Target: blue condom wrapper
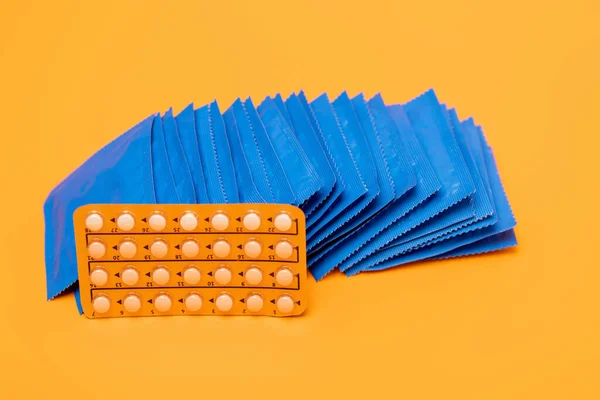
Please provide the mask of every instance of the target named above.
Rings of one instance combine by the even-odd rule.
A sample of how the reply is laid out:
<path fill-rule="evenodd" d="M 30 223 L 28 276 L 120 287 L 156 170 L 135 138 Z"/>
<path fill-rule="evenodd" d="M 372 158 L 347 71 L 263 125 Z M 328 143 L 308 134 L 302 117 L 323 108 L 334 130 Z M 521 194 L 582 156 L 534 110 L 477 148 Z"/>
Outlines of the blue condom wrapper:
<path fill-rule="evenodd" d="M 307 234 L 307 247 L 309 251 L 318 243 L 313 238 L 318 231 L 324 228 L 327 229 L 328 223 L 336 224 L 335 218 L 347 209 L 351 208 L 367 193 L 367 189 L 358 169 L 353 155 L 348 145 L 346 138 L 339 125 L 335 114 L 333 108 L 326 95 L 324 94 L 313 100 L 309 106 L 314 113 L 317 122 L 321 130 L 323 141 L 329 149 L 331 156 L 335 160 L 340 176 L 340 180 L 344 182 L 345 188 L 336 200 L 329 206 L 327 210 L 316 223 L 309 228 Z M 328 203 L 326 202 L 319 207 L 322 208 Z M 337 220 L 337 224 L 341 223 Z"/>
<path fill-rule="evenodd" d="M 223 114 L 226 131 L 231 150 L 232 158 L 235 170 L 236 179 L 240 203 L 265 203 L 264 199 L 260 194 L 254 182 L 247 159 L 244 153 L 236 122 L 234 113 L 230 109 Z"/>
<path fill-rule="evenodd" d="M 430 246 L 408 253 L 400 260 L 393 258 L 384 261 L 370 268 L 370 270 L 380 270 L 428 258 L 446 258 L 466 254 L 472 254 L 496 250 L 516 245 L 517 243 L 514 233 L 516 222 L 507 197 L 502 184 L 495 160 L 493 151 L 481 132 L 481 138 L 484 142 L 484 156 L 492 194 L 497 222 L 492 225 L 444 240 L 434 246 Z"/>
<path fill-rule="evenodd" d="M 229 145 L 225 131 L 225 126 L 217 102 L 213 101 L 211 104 L 203 106 L 195 111 L 195 120 L 202 165 L 205 176 L 205 182 L 208 194 L 209 202 L 214 204 L 223 203 L 237 203 L 239 200 Z"/>
<path fill-rule="evenodd" d="M 292 130 L 296 136 L 297 136 L 294 131 L 294 126 L 284 101 L 281 95 L 282 94 L 277 93 L 274 98 L 274 101 L 278 109 L 288 125 Z"/>
<path fill-rule="evenodd" d="M 317 172 L 306 154 L 283 116 L 272 98 L 268 97 L 258 106 L 258 111 L 266 131 L 274 148 L 294 193 L 295 197 L 294 205 L 299 206 L 303 205 L 321 188 L 322 184 Z"/>
<path fill-rule="evenodd" d="M 197 134 L 196 131 L 194 114 L 194 107 L 191 103 L 175 117 L 177 129 L 187 163 L 192 177 L 197 204 L 207 204 L 209 201 L 205 181 L 204 173 L 201 160 Z"/>
<path fill-rule="evenodd" d="M 334 105 L 330 103 L 326 96 L 322 96 L 313 102 L 321 101 L 329 103 L 346 142 L 353 160 L 357 168 L 358 173 L 366 188 L 366 194 L 348 207 L 344 209 L 333 219 L 316 233 L 309 241 L 309 247 L 314 249 L 318 246 L 322 246 L 324 242 L 329 242 L 360 225 L 375 212 L 370 206 L 379 195 L 380 189 L 377 180 L 377 171 L 374 164 L 374 160 L 363 132 L 354 112 L 353 107 L 346 93 L 342 93 L 338 103 L 338 109 L 342 116 L 342 120 L 336 112 Z"/>
<path fill-rule="evenodd" d="M 254 135 L 254 143 L 263 160 L 265 169 L 271 189 L 273 193 L 273 202 L 287 204 L 298 204 L 289 180 L 277 155 L 277 153 L 268 135 L 261 119 L 251 99 L 249 97 L 243 104 L 246 114 Z M 248 138 L 242 137 L 243 143 Z"/>
<path fill-rule="evenodd" d="M 441 107 L 433 90 L 430 90 L 404 105 L 403 108 L 420 144 L 430 163 L 441 186 L 437 192 L 405 215 L 397 220 L 380 232 L 363 246 L 363 251 L 353 254 L 345 260 L 340 269 L 345 272 L 351 268 L 358 271 L 370 265 L 371 255 L 394 240 L 401 241 L 402 237 L 412 230 L 433 218 L 438 219 L 443 216 L 442 220 L 434 222 L 429 229 L 435 231 L 468 219 L 473 217 L 474 212 L 469 202 L 468 197 L 475 189 L 469 172 L 459 148 L 442 112 Z M 444 213 L 451 207 L 467 198 L 466 207 L 461 207 L 451 213 Z M 349 271 L 351 275 L 357 271 Z M 358 265 L 362 260 L 364 264 Z"/>
<path fill-rule="evenodd" d="M 177 126 L 171 108 L 166 112 L 162 118 L 162 122 L 165 139 L 166 149 L 170 166 L 173 176 L 176 189 L 180 202 L 186 204 L 196 204 L 196 198 L 194 185 L 190 170 L 187 162 L 182 144 L 177 130 Z"/>
<path fill-rule="evenodd" d="M 290 122 L 296 137 L 315 168 L 318 172 L 322 183 L 321 187 L 305 205 L 303 209 L 308 219 L 312 220 L 312 212 L 330 196 L 336 183 L 336 175 L 330 163 L 326 153 L 317 137 L 318 132 L 314 129 L 310 119 L 298 97 L 294 94 L 291 94 L 284 104 L 281 100 L 281 96 L 276 95 L 276 102 L 281 112 Z"/>
<path fill-rule="evenodd" d="M 151 144 L 151 154 L 152 170 L 154 181 L 154 188 L 157 203 L 166 204 L 173 204 L 180 203 L 180 199 L 178 194 L 170 164 L 166 148 L 166 140 L 162 123 L 159 117 L 152 125 Z"/>
<path fill-rule="evenodd" d="M 268 175 L 265 161 L 257 144 L 257 139 L 244 104 L 240 99 L 237 99 L 224 114 L 227 115 L 231 114 L 236 123 L 242 149 L 247 160 L 252 177 L 258 191 L 262 198 L 267 202 L 276 202 L 274 193 Z"/>
<path fill-rule="evenodd" d="M 472 154 L 468 146 L 464 131 L 455 110 L 448 111 L 444 105 L 442 109 L 455 137 L 468 168 L 475 186 L 475 192 L 469 196 L 469 201 L 474 210 L 473 218 L 458 223 L 441 230 L 435 231 L 404 242 L 393 247 L 396 254 L 400 254 L 405 253 L 419 247 L 428 246 L 457 235 L 461 234 L 490 225 L 496 222 L 491 201 Z M 418 228 L 407 236 L 411 235 L 422 229 Z"/>
<path fill-rule="evenodd" d="M 51 191 L 44 204 L 45 230 L 45 251 L 47 298 L 52 299 L 73 285 L 78 279 L 77 259 L 74 232 L 73 213 L 80 206 L 93 203 L 130 203 L 151 204 L 156 202 L 152 170 L 151 147 L 152 127 L 156 124 L 161 125 L 160 117 L 152 115 L 111 142 L 88 159 Z"/>
<path fill-rule="evenodd" d="M 393 121 L 406 150 L 406 156 L 416 175 L 417 181 L 415 187 L 407 192 L 401 200 L 393 203 L 350 235 L 333 244 L 330 250 L 326 252 L 327 256 L 318 261 L 318 264 L 326 264 L 322 268 L 331 269 L 338 265 L 342 265 L 345 260 L 355 253 L 361 253 L 360 256 L 369 256 L 368 250 L 364 249 L 364 245 L 393 223 L 405 215 L 440 190 L 441 185 L 422 147 L 419 142 L 402 106 L 398 105 L 386 107 L 390 117 Z"/>

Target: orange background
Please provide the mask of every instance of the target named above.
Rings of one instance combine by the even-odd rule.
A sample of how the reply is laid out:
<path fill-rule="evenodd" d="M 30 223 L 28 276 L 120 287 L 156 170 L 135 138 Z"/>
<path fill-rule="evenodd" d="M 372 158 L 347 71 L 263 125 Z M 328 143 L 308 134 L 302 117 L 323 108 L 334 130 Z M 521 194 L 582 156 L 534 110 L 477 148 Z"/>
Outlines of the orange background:
<path fill-rule="evenodd" d="M 355 5 L 348 1 L 160 2 L 4 1 L 0 6 L 0 103 L 2 111 L 0 157 L 2 196 L 0 326 L 0 398 L 83 399 L 165 399 L 184 394 L 206 398 L 281 398 L 531 399 L 600 399 L 600 266 L 598 260 L 598 94 L 600 90 L 600 4 L 597 0 L 545 1 L 365 1 Z M 264 95 L 305 89 L 311 98 L 325 91 L 373 94 L 380 90 L 388 102 L 406 101 L 431 87 L 464 117 L 471 115 L 482 124 L 497 155 L 500 171 L 518 220 L 519 247 L 514 251 L 442 262 L 432 262 L 348 279 L 338 273 L 311 287 L 308 313 L 296 319 L 246 318 L 166 318 L 90 320 L 77 315 L 72 295 L 48 303 L 45 299 L 42 204 L 48 192 L 93 152 L 151 113 L 173 106 L 176 112 L 192 101 L 201 106 L 216 97 L 226 107 L 239 95 L 262 99 Z"/>

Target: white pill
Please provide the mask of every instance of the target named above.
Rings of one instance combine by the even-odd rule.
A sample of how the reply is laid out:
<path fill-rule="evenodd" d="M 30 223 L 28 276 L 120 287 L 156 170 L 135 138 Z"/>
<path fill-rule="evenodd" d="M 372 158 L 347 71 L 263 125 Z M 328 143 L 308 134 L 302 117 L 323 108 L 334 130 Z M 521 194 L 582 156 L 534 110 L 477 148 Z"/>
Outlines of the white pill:
<path fill-rule="evenodd" d="M 126 285 L 131 286 L 136 285 L 139 280 L 139 274 L 137 270 L 133 268 L 126 268 L 121 274 L 121 278 L 123 283 Z"/>
<path fill-rule="evenodd" d="M 260 284 L 263 278 L 263 274 L 261 270 L 257 267 L 250 267 L 245 273 L 245 278 L 247 283 L 251 285 L 256 285 Z"/>
<path fill-rule="evenodd" d="M 193 312 L 197 311 L 201 309 L 203 304 L 202 298 L 197 294 L 191 294 L 186 297 L 185 301 L 185 305 L 188 310 Z"/>
<path fill-rule="evenodd" d="M 123 231 L 129 231 L 134 228 L 135 222 L 134 216 L 128 213 L 124 213 L 119 216 L 116 221 L 117 225 L 117 227 Z"/>
<path fill-rule="evenodd" d="M 168 283 L 170 279 L 170 274 L 168 270 L 164 267 L 158 267 L 153 271 L 152 276 L 153 281 L 158 285 L 164 285 Z"/>
<path fill-rule="evenodd" d="M 263 299 L 260 295 L 256 294 L 251 294 L 246 300 L 246 305 L 248 310 L 252 312 L 257 312 L 263 309 L 264 303 Z"/>
<path fill-rule="evenodd" d="M 243 226 L 248 230 L 253 231 L 257 230 L 260 226 L 261 224 L 261 220 L 260 216 L 256 213 L 255 212 L 251 212 L 247 214 L 246 214 L 243 219 Z"/>
<path fill-rule="evenodd" d="M 292 298 L 291 297 L 287 295 L 282 295 L 284 296 L 279 297 L 276 302 L 277 310 L 281 313 L 285 314 L 289 313 L 293 310 L 294 306 L 294 302 Z"/>
<path fill-rule="evenodd" d="M 108 312 L 110 308 L 110 300 L 107 296 L 103 295 L 98 295 L 100 296 L 95 297 L 92 303 L 92 306 L 95 312 L 102 314 Z"/>
<path fill-rule="evenodd" d="M 172 301 L 170 297 L 166 294 L 161 294 L 155 298 L 154 301 L 155 308 L 160 312 L 166 312 L 170 310 L 172 305 Z"/>
<path fill-rule="evenodd" d="M 262 246 L 258 241 L 254 240 L 249 240 L 244 246 L 244 251 L 247 256 L 251 258 L 254 258 L 259 257 L 262 251 Z"/>
<path fill-rule="evenodd" d="M 201 281 L 201 273 L 199 269 L 195 267 L 191 266 L 184 270 L 183 277 L 184 280 L 186 284 L 194 285 Z"/>
<path fill-rule="evenodd" d="M 290 285 L 293 281 L 294 280 L 294 276 L 292 271 L 286 267 L 283 267 L 276 272 L 275 277 L 276 283 L 281 286 L 286 287 Z"/>
<path fill-rule="evenodd" d="M 95 232 L 100 230 L 103 226 L 104 221 L 101 215 L 97 213 L 91 213 L 93 214 L 88 215 L 85 221 L 86 226 L 90 231 Z"/>
<path fill-rule="evenodd" d="M 102 258 L 106 253 L 106 247 L 102 242 L 96 241 L 92 241 L 88 246 L 88 253 L 92 258 L 97 259 Z"/>
<path fill-rule="evenodd" d="M 287 232 L 291 227 L 293 222 L 291 217 L 289 214 L 285 213 L 280 213 L 280 214 L 276 216 L 274 220 L 274 224 L 276 229 L 283 232 Z"/>
<path fill-rule="evenodd" d="M 186 231 L 191 231 L 195 229 L 198 225 L 198 220 L 195 214 L 191 213 L 192 212 L 188 212 L 181 216 L 181 217 L 179 222 L 182 229 Z"/>
<path fill-rule="evenodd" d="M 217 213 L 212 217 L 211 221 L 212 227 L 218 231 L 221 231 L 226 230 L 229 226 L 229 219 L 225 214 L 221 213 Z"/>
<path fill-rule="evenodd" d="M 129 259 L 134 258 L 137 252 L 137 246 L 133 241 L 129 240 L 125 240 L 120 244 L 119 249 L 119 251 L 122 257 Z"/>
<path fill-rule="evenodd" d="M 167 223 L 166 219 L 163 215 L 159 214 L 154 214 L 149 217 L 148 222 L 150 228 L 154 231 L 159 232 L 165 229 Z"/>
<path fill-rule="evenodd" d="M 283 241 L 278 242 L 275 247 L 275 251 L 276 255 L 278 258 L 287 259 L 293 254 L 293 247 L 292 243 L 286 240 L 281 240 Z"/>
<path fill-rule="evenodd" d="M 155 240 L 150 247 L 151 254 L 155 257 L 158 258 L 162 258 L 166 256 L 168 252 L 168 247 L 167 243 L 163 240 Z"/>
<path fill-rule="evenodd" d="M 123 301 L 123 306 L 126 311 L 132 313 L 134 313 L 140 310 L 142 304 L 140 298 L 136 295 L 127 295 Z"/>
<path fill-rule="evenodd" d="M 231 310 L 233 306 L 233 299 L 230 295 L 226 294 L 222 294 L 217 297 L 215 301 L 216 307 L 219 311 L 223 312 L 227 312 Z"/>
<path fill-rule="evenodd" d="M 230 269 L 226 267 L 220 267 L 215 271 L 214 278 L 215 280 L 218 284 L 225 285 L 232 281 L 232 273 Z"/>
<path fill-rule="evenodd" d="M 103 268 L 101 267 L 97 267 L 91 271 L 90 276 L 91 283 L 95 285 L 96 286 L 102 286 L 106 284 L 108 280 L 108 275 L 107 271 Z"/>
<path fill-rule="evenodd" d="M 230 245 L 227 241 L 223 240 L 219 240 L 213 244 L 213 252 L 216 257 L 223 258 L 227 257 L 230 253 L 231 249 Z"/>
<path fill-rule="evenodd" d="M 197 256 L 199 254 L 200 250 L 199 244 L 194 240 L 188 240 L 182 243 L 181 250 L 183 255 L 188 258 L 193 258 Z"/>

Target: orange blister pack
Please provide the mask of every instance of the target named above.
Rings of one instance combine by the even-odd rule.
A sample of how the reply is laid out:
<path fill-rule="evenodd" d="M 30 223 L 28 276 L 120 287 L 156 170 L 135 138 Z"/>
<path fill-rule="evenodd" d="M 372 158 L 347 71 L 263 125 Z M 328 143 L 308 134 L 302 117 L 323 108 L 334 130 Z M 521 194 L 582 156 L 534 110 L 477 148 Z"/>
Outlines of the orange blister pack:
<path fill-rule="evenodd" d="M 243 315 L 290 316 L 302 314 L 306 307 L 306 242 L 304 213 L 297 207 L 280 204 L 160 204 L 97 204 L 81 206 L 74 214 L 74 220 L 81 301 L 84 313 L 88 318 L 176 315 Z"/>

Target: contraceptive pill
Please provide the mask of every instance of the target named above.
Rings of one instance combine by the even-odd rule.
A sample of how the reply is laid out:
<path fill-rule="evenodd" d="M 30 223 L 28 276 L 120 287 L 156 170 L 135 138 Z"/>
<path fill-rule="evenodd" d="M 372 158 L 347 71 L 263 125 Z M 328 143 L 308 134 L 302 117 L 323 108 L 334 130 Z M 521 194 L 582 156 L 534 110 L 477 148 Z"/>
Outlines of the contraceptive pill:
<path fill-rule="evenodd" d="M 84 314 L 90 318 L 178 315 L 230 315 L 292 316 L 302 314 L 306 307 L 306 246 L 304 213 L 298 208 L 290 205 L 257 203 L 253 204 L 133 204 L 89 205 L 80 207 L 74 215 L 79 280 Z M 116 223 L 121 215 L 124 219 L 121 224 Z M 99 225 L 97 216 L 101 216 L 103 223 Z"/>

